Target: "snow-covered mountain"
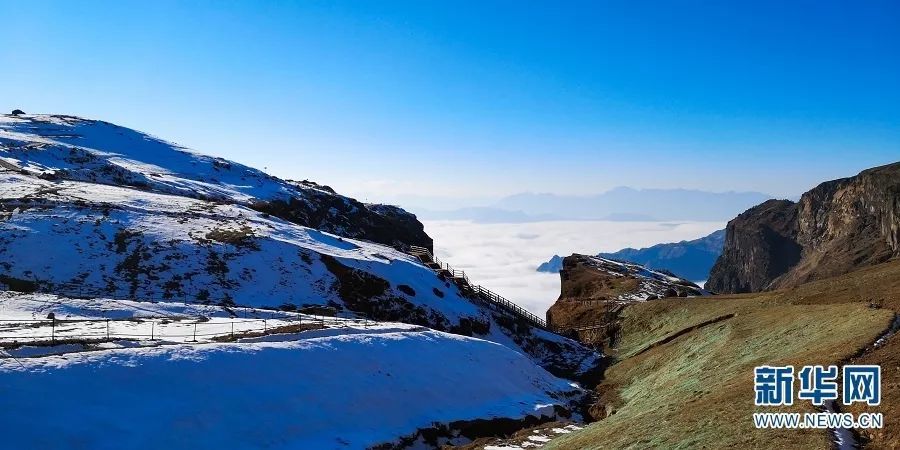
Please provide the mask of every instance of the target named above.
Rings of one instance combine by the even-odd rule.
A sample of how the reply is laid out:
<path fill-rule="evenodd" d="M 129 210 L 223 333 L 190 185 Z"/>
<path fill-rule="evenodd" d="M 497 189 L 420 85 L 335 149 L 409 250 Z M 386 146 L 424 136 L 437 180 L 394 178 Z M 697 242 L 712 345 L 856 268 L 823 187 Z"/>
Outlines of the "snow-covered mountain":
<path fill-rule="evenodd" d="M 577 378 L 598 364 L 600 356 L 575 342 L 536 328 L 463 292 L 412 257 L 388 246 L 348 237 L 377 240 L 379 228 L 369 221 L 354 222 L 347 217 L 406 217 L 398 207 L 363 205 L 314 185 L 286 182 L 234 163 L 197 154 L 140 133 L 109 124 L 64 116 L 4 116 L 0 121 L 0 282 L 15 290 L 140 300 L 167 300 L 289 309 L 315 305 L 362 312 L 376 318 L 422 325 L 438 330 L 485 338 L 522 351 L 553 373 Z M 266 206 L 303 204 L 302 211 L 320 211 L 324 231 L 301 225 L 300 215 Z M 396 238 L 379 240 L 402 244 L 422 241 L 391 228 Z"/>
<path fill-rule="evenodd" d="M 579 380 L 597 376 L 603 362 L 602 355 L 572 340 L 550 332 L 460 287 L 405 252 L 412 244 L 431 248 L 431 241 L 413 215 L 390 205 L 365 205 L 312 182 L 289 182 L 229 161 L 205 156 L 138 132 L 102 122 L 66 116 L 0 116 L 0 292 L 0 323 L 0 389 L 17 394 L 3 397 L 6 409 L 26 412 L 0 426 L 5 436 L 48 436 L 28 443 L 47 448 L 122 446 L 142 449 L 189 442 L 192 448 L 250 447 L 293 448 L 357 448 L 384 443 L 401 447 L 435 447 L 447 443 L 465 443 L 488 420 L 558 420 L 585 392 L 557 375 Z M 308 311 L 339 316 L 310 325 Z M 360 315 L 380 322 L 360 328 Z M 205 337 L 187 339 L 199 327 L 208 331 Z M 254 336 L 261 319 L 266 335 Z"/>
<path fill-rule="evenodd" d="M 152 136 L 105 122 L 60 115 L 2 115 L 0 119 L 0 166 L 50 180 L 68 180 L 135 188 L 139 190 L 216 202 L 234 203 L 302 225 L 337 234 L 400 247 L 415 245 L 431 248 L 431 240 L 413 215 L 393 206 L 366 204 L 335 193 L 331 188 L 308 181 L 292 181 L 279 179 L 263 172 L 228 160 L 204 155 Z"/>

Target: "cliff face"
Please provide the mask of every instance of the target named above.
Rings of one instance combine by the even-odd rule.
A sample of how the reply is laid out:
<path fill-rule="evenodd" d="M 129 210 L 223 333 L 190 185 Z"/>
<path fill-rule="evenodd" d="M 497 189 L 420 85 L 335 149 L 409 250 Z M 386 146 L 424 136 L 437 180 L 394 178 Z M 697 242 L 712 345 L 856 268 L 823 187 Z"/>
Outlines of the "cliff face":
<path fill-rule="evenodd" d="M 751 292 L 794 286 L 810 281 L 840 275 L 858 268 L 883 262 L 900 254 L 900 162 L 864 171 L 853 177 L 825 182 L 804 194 L 798 203 L 782 200 L 770 200 L 743 213 L 728 223 L 723 252 L 712 269 L 706 289 L 723 293 Z"/>
<path fill-rule="evenodd" d="M 608 313 L 627 303 L 639 302 L 667 297 L 681 297 L 705 295 L 704 291 L 690 281 L 679 278 L 667 272 L 649 269 L 638 264 L 607 259 L 602 257 L 574 254 L 563 259 L 563 266 L 560 272 L 561 282 L 561 296 L 547 311 L 547 321 L 549 325 L 563 329 L 571 329 L 592 324 L 598 321 L 609 320 Z"/>
<path fill-rule="evenodd" d="M 784 273 L 800 259 L 801 248 L 797 242 L 797 208 L 795 203 L 787 200 L 769 200 L 743 213 L 728 223 L 723 251 L 711 270 L 709 280 L 706 284 L 707 289 L 717 292 L 749 292 L 763 290 L 775 278 Z"/>

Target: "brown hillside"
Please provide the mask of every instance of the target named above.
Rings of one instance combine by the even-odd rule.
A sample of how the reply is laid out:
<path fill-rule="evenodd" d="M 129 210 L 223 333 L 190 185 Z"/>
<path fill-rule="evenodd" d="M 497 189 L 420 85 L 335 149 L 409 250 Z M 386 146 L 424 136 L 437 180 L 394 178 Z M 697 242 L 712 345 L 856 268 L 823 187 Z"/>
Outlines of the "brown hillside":
<path fill-rule="evenodd" d="M 547 448 L 830 448 L 830 434 L 823 430 L 756 430 L 752 423 L 753 404 L 752 371 L 757 364 L 844 364 L 849 361 L 882 365 L 882 404 L 871 411 L 885 413 L 885 428 L 864 434 L 866 448 L 898 448 L 900 437 L 900 333 L 889 338 L 884 346 L 874 350 L 870 345 L 890 327 L 900 309 L 900 261 L 891 261 L 839 276 L 794 287 L 760 293 L 683 299 L 668 299 L 630 304 L 620 314 L 622 338 L 614 356 L 618 361 L 607 370 L 605 382 L 599 386 L 600 400 L 591 411 L 603 419 L 580 431 L 553 440 Z M 814 412 L 809 402 L 798 402 L 787 411 Z"/>

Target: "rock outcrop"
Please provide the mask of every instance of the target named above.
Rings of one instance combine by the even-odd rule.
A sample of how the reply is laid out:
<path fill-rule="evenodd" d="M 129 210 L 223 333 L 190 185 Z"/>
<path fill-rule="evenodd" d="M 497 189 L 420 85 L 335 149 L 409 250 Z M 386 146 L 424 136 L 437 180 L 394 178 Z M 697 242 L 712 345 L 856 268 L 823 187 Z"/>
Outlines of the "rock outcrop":
<path fill-rule="evenodd" d="M 726 239 L 723 253 L 711 269 L 709 281 L 705 285 L 707 289 L 717 292 L 752 292 L 764 289 L 777 277 L 784 273 L 800 260 L 801 246 L 796 242 L 797 230 L 797 211 L 796 204 L 787 200 L 770 200 L 748 210 L 729 222 L 726 231 Z"/>
<path fill-rule="evenodd" d="M 753 292 L 795 286 L 806 282 L 844 274 L 859 268 L 883 262 L 900 255 L 900 162 L 866 170 L 855 176 L 826 182 L 803 194 L 798 202 L 771 200 L 748 210 L 728 223 L 723 252 L 711 271 L 706 289 L 723 293 Z"/>
<path fill-rule="evenodd" d="M 649 269 L 638 264 L 624 262 L 593 256 L 574 254 L 563 259 L 563 267 L 560 272 L 561 282 L 561 296 L 547 311 L 547 325 L 563 332 L 614 320 L 614 313 L 624 304 L 644 301 L 667 297 L 683 297 L 703 295 L 707 293 L 692 282 L 677 277 L 666 271 Z"/>

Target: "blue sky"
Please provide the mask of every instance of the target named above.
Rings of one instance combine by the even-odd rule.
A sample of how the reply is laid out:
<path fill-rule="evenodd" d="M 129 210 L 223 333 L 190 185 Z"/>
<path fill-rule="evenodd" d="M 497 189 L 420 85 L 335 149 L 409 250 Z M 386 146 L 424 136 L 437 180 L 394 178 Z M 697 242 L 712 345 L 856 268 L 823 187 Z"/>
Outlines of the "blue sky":
<path fill-rule="evenodd" d="M 429 2 L 32 2 L 1 0 L 4 36 L 0 51 L 0 108 L 88 116 L 136 128 L 196 149 L 256 166 L 287 178 L 316 180 L 368 201 L 410 201 L 411 196 L 427 196 L 435 208 L 452 204 L 433 197 L 490 198 L 518 192 L 595 193 L 619 186 L 761 191 L 781 196 L 795 195 L 820 182 L 900 159 L 900 11 L 897 2 L 698 2 Z"/>

